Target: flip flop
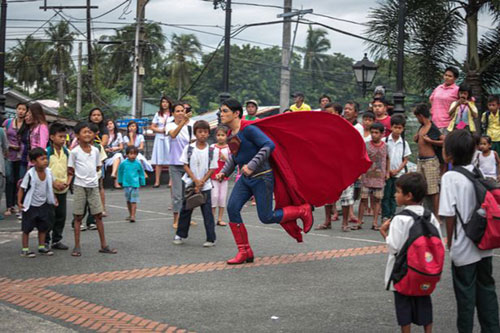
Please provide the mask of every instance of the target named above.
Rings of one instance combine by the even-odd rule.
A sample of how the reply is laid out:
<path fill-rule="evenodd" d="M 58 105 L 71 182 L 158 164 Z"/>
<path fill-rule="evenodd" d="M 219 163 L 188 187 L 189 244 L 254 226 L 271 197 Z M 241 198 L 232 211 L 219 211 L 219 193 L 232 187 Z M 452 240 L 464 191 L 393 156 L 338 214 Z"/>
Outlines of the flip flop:
<path fill-rule="evenodd" d="M 352 231 L 353 230 L 361 230 L 362 228 L 361 224 L 357 224 L 355 225 L 350 227 Z"/>
<path fill-rule="evenodd" d="M 372 225 L 371 230 L 377 231 L 381 229 L 380 228 L 379 226 Z"/>
<path fill-rule="evenodd" d="M 220 226 L 227 226 L 227 223 L 221 221 L 217 221 L 217 225 Z"/>
<path fill-rule="evenodd" d="M 351 228 L 348 226 L 342 226 L 342 232 L 347 232 L 351 231 Z"/>
<path fill-rule="evenodd" d="M 109 246 L 106 246 L 106 247 L 99 249 L 99 253 L 112 254 L 116 254 L 117 252 L 117 250 L 115 249 L 110 249 Z"/>
<path fill-rule="evenodd" d="M 330 225 L 320 224 L 322 225 L 318 225 L 315 229 L 316 230 L 325 230 L 330 229 L 332 228 L 330 223 Z"/>
<path fill-rule="evenodd" d="M 71 256 L 77 257 L 81 257 L 81 249 L 79 247 L 75 247 L 72 251 Z"/>

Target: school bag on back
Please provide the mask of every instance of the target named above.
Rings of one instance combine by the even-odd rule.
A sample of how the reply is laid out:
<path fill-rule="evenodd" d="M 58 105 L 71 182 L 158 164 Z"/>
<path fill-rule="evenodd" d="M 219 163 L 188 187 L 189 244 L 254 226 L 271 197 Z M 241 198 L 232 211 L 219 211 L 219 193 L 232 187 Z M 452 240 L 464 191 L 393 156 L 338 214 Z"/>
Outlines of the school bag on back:
<path fill-rule="evenodd" d="M 414 223 L 410 229 L 408 238 L 401 250 L 396 255 L 394 267 L 387 285 L 387 290 L 389 290 L 390 283 L 394 282 L 394 288 L 401 294 L 409 296 L 426 296 L 431 294 L 434 290 L 441 277 L 444 262 L 445 250 L 437 228 L 431 222 L 431 212 L 426 209 L 421 217 L 410 210 L 404 210 L 396 215 L 401 215 L 412 216 Z"/>
<path fill-rule="evenodd" d="M 476 168 L 471 172 L 461 166 L 453 168 L 452 170 L 460 173 L 473 183 L 477 202 L 476 206 L 468 223 L 465 223 L 462 217 L 456 208 L 455 209 L 459 220 L 465 232 L 466 236 L 472 240 L 480 250 L 486 250 L 500 248 L 500 187 L 494 182 L 485 179 L 479 170 Z"/>

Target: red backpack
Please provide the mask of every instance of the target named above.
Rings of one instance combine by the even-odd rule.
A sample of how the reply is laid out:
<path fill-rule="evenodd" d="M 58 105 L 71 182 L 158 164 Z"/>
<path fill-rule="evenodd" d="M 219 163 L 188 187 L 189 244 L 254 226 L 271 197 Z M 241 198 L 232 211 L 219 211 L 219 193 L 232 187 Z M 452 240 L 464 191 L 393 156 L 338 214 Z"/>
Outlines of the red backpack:
<path fill-rule="evenodd" d="M 475 191 L 477 203 L 469 222 L 465 224 L 458 210 L 455 208 L 458 218 L 465 232 L 466 236 L 472 240 L 480 250 L 486 250 L 500 248 L 500 186 L 494 182 L 484 179 L 480 171 L 476 168 L 471 172 L 462 167 L 456 167 L 451 170 L 458 172 L 463 175 L 473 183 Z M 457 234 L 455 229 L 455 240 Z"/>
<path fill-rule="evenodd" d="M 415 222 L 410 229 L 408 238 L 401 250 L 397 253 L 394 267 L 387 285 L 387 290 L 389 290 L 390 283 L 394 282 L 394 288 L 401 294 L 409 296 L 426 296 L 431 294 L 434 290 L 441 277 L 444 263 L 445 249 L 437 229 L 431 222 L 431 212 L 426 209 L 421 217 L 410 210 L 403 210 L 399 215 L 411 216 Z"/>

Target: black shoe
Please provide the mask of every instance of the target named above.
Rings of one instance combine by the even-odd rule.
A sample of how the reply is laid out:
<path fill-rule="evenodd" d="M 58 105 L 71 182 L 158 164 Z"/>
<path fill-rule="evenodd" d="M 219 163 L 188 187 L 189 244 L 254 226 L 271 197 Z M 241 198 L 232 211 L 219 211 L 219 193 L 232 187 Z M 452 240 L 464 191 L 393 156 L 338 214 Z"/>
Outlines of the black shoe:
<path fill-rule="evenodd" d="M 88 226 L 88 230 L 97 230 L 97 228 L 96 224 L 91 224 Z"/>
<path fill-rule="evenodd" d="M 57 242 L 52 244 L 52 249 L 63 250 L 67 250 L 70 248 L 61 242 Z"/>
<path fill-rule="evenodd" d="M 39 248 L 38 251 L 39 253 L 43 255 L 52 256 L 54 253 L 50 250 L 44 247 L 43 248 Z"/>

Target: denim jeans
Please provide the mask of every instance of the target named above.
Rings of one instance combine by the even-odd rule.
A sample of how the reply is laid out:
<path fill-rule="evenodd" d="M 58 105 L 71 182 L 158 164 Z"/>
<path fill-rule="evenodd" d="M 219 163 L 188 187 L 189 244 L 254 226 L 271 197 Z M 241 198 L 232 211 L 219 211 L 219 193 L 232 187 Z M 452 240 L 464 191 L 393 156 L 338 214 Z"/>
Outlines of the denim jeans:
<path fill-rule="evenodd" d="M 250 198 L 254 196 L 256 203 L 258 216 L 262 223 L 269 224 L 280 223 L 283 218 L 283 209 L 273 210 L 274 174 L 270 172 L 254 178 L 242 175 L 233 188 L 227 207 L 228 214 L 230 222 L 239 223 L 243 223 L 241 215 L 241 209 Z"/>
<path fill-rule="evenodd" d="M 215 242 L 216 238 L 214 216 L 213 218 L 211 199 L 211 191 L 210 190 L 206 191 L 202 191 L 206 198 L 206 203 L 200 206 L 202 212 L 206 234 L 206 240 L 210 242 Z M 184 199 L 180 214 L 178 228 L 176 233 L 179 237 L 187 239 L 193 210 L 194 209 L 188 210 L 185 207 L 185 201 Z"/>
<path fill-rule="evenodd" d="M 6 160 L 5 166 L 6 174 L 5 173 L 6 179 L 5 189 L 6 195 L 6 204 L 7 208 L 15 207 L 17 203 L 17 184 L 19 180 L 23 178 L 26 172 L 26 165 L 19 161 L 12 161 Z"/>

